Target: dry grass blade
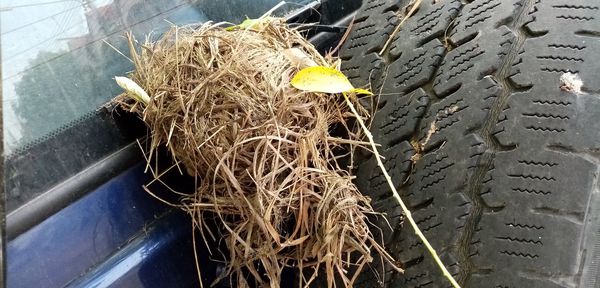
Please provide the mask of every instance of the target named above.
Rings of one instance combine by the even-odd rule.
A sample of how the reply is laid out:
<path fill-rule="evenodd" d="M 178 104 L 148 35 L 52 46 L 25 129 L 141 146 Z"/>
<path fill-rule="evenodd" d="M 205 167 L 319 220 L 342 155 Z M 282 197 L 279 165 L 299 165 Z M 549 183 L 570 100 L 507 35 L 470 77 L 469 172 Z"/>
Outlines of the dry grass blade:
<path fill-rule="evenodd" d="M 376 159 L 378 165 L 391 191 L 393 196 L 401 207 L 408 221 L 417 235 L 426 247 L 443 274 L 455 288 L 460 288 L 460 286 L 445 266 L 435 250 L 418 226 L 411 213 L 397 191 L 394 184 L 383 163 L 382 160 L 372 136 L 364 122 L 361 118 L 360 115 L 346 94 L 343 94 L 346 100 L 353 113 L 356 115 L 357 120 L 365 133 L 369 141 L 372 148 L 372 152 Z"/>
<path fill-rule="evenodd" d="M 386 51 L 389 46 L 395 39 L 394 39 L 407 19 L 409 19 L 417 10 L 420 6 L 422 0 L 414 0 L 409 3 L 410 9 L 393 31 L 386 41 L 383 47 L 379 52 L 378 54 L 381 55 Z"/>
<path fill-rule="evenodd" d="M 357 146 L 369 146 L 357 136 L 362 132 L 345 122 L 354 116 L 342 99 L 321 93 L 301 92 L 290 86 L 290 81 L 305 61 L 290 59 L 288 49 L 298 49 L 318 65 L 335 66 L 335 59 L 324 58 L 295 30 L 289 28 L 279 19 L 253 29 L 227 30 L 207 23 L 198 28 L 174 28 L 155 43 L 145 43 L 139 53 L 130 37 L 131 57 L 137 68 L 129 77 L 146 91 L 150 98 L 147 104 L 139 103 L 124 94 L 114 100 L 124 108 L 139 115 L 151 129 L 149 162 L 158 147 L 165 146 L 172 155 L 177 168 L 182 167 L 189 174 L 199 179 L 196 190 L 188 196 L 182 196 L 179 206 L 193 217 L 194 228 L 200 230 L 205 239 L 222 233 L 228 249 L 228 266 L 223 277 L 231 277 L 240 286 L 265 286 L 278 287 L 283 267 L 298 267 L 301 286 L 313 282 L 321 268 L 325 269 L 329 287 L 339 284 L 350 286 L 375 252 L 395 267 L 393 260 L 375 240 L 371 231 L 368 216 L 377 214 L 370 205 L 370 200 L 358 191 L 349 172 L 338 163 L 339 151 L 350 151 Z M 206 215 L 214 215 L 221 223 L 221 231 L 207 230 Z M 345 130 L 343 137 L 330 134 L 333 128 Z M 359 114 L 366 117 L 366 110 L 358 110 Z M 355 95 L 349 101 L 357 102 Z"/>

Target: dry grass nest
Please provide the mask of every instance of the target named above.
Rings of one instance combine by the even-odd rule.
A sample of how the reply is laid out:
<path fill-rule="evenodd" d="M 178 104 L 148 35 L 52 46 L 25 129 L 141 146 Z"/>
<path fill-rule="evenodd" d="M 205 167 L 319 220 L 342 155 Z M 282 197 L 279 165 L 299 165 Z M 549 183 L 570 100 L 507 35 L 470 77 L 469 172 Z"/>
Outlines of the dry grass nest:
<path fill-rule="evenodd" d="M 349 124 L 354 116 L 339 95 L 299 91 L 290 86 L 290 80 L 304 65 L 289 56 L 289 49 L 296 48 L 318 65 L 339 66 L 337 59 L 322 57 L 298 31 L 290 28 L 281 20 L 273 20 L 256 29 L 240 29 L 229 31 L 210 23 L 197 27 L 174 27 L 157 41 L 138 45 L 130 37 L 131 55 L 136 69 L 128 76 L 150 95 L 151 100 L 146 104 L 135 101 L 125 93 L 114 101 L 127 110 L 138 114 L 149 127 L 149 160 L 159 147 L 166 146 L 177 165 L 198 179 L 194 193 L 179 193 L 181 200 L 176 206 L 188 212 L 203 236 L 227 242 L 227 268 L 222 277 L 230 277 L 239 287 L 252 286 L 279 287 L 283 267 L 297 267 L 301 286 L 308 286 L 322 272 L 329 286 L 351 286 L 362 269 L 378 255 L 377 261 L 393 261 L 373 235 L 368 216 L 377 214 L 370 205 L 370 199 L 362 195 L 352 181 L 350 169 L 339 164 L 341 157 L 351 158 L 352 149 L 369 145 L 360 140 L 360 130 Z M 220 220 L 221 234 L 213 233 L 205 222 L 208 214 Z M 356 103 L 358 98 L 351 95 L 351 100 Z M 362 117 L 369 116 L 363 108 Z M 332 134 L 334 128 L 342 133 Z"/>

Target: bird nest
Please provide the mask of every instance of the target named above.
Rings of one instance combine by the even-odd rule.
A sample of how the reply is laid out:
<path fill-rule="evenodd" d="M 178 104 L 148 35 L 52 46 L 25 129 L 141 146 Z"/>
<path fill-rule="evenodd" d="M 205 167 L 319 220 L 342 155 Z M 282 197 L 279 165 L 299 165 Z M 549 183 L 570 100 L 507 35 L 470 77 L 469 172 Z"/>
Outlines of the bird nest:
<path fill-rule="evenodd" d="M 142 101 L 127 91 L 114 100 L 127 111 L 138 114 L 150 129 L 148 159 L 161 147 L 167 147 L 176 165 L 197 179 L 196 189 L 188 194 L 179 193 L 180 201 L 176 206 L 186 211 L 192 217 L 195 228 L 202 232 L 203 237 L 221 238 L 227 245 L 227 265 L 222 277 L 229 277 L 240 286 L 279 286 L 284 266 L 297 268 L 301 286 L 308 286 L 322 272 L 329 286 L 350 286 L 365 265 L 377 254 L 389 261 L 393 261 L 373 235 L 368 216 L 377 214 L 370 205 L 370 199 L 358 191 L 350 171 L 353 148 L 368 146 L 361 139 L 360 130 L 350 124 L 355 117 L 339 95 L 300 91 L 290 85 L 291 78 L 305 65 L 339 66 L 337 59 L 321 56 L 309 42 L 295 29 L 291 29 L 282 20 L 272 19 L 254 27 L 227 29 L 210 23 L 197 27 L 174 27 L 157 41 L 138 45 L 130 38 L 131 57 L 136 69 L 128 77 L 140 85 L 150 98 Z M 209 214 L 221 221 L 219 233 L 213 233 L 205 222 Z M 362 117 L 367 117 L 367 110 L 358 110 Z M 356 96 L 349 95 L 351 102 L 358 103 Z"/>

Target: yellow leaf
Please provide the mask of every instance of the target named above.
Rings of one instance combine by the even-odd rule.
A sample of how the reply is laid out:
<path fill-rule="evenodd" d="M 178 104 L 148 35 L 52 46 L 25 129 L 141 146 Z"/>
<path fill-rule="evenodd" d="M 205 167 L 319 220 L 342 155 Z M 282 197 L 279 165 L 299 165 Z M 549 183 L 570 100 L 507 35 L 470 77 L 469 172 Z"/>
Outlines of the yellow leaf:
<path fill-rule="evenodd" d="M 295 75 L 291 81 L 292 86 L 300 90 L 315 92 L 334 93 L 350 92 L 355 89 L 345 75 L 336 69 L 322 66 L 315 66 L 302 69 Z"/>
<path fill-rule="evenodd" d="M 353 92 L 357 94 L 371 95 L 372 97 L 373 93 L 365 89 L 357 88 L 354 89 L 348 92 Z"/>

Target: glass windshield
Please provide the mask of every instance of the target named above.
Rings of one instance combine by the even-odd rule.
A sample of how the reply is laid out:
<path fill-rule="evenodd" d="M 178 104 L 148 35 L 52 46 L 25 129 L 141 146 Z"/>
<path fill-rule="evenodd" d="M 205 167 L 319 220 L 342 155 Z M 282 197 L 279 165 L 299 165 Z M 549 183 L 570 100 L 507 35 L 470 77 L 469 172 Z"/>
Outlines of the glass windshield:
<path fill-rule="evenodd" d="M 203 22 L 208 20 L 238 23 L 247 17 L 256 18 L 277 4 L 281 0 L 177 0 L 169 1 L 149 0 L 2 0 L 0 6 L 0 19 L 2 67 L 2 91 L 5 153 L 9 154 L 19 147 L 36 140 L 96 109 L 120 92 L 113 79 L 114 75 L 123 75 L 132 68 L 123 34 L 127 31 L 133 32 L 137 39 L 143 40 L 148 33 L 154 32 L 155 38 L 172 24 L 182 25 Z M 310 1 L 306 0 L 288 1 L 278 14 L 298 8 Z"/>

